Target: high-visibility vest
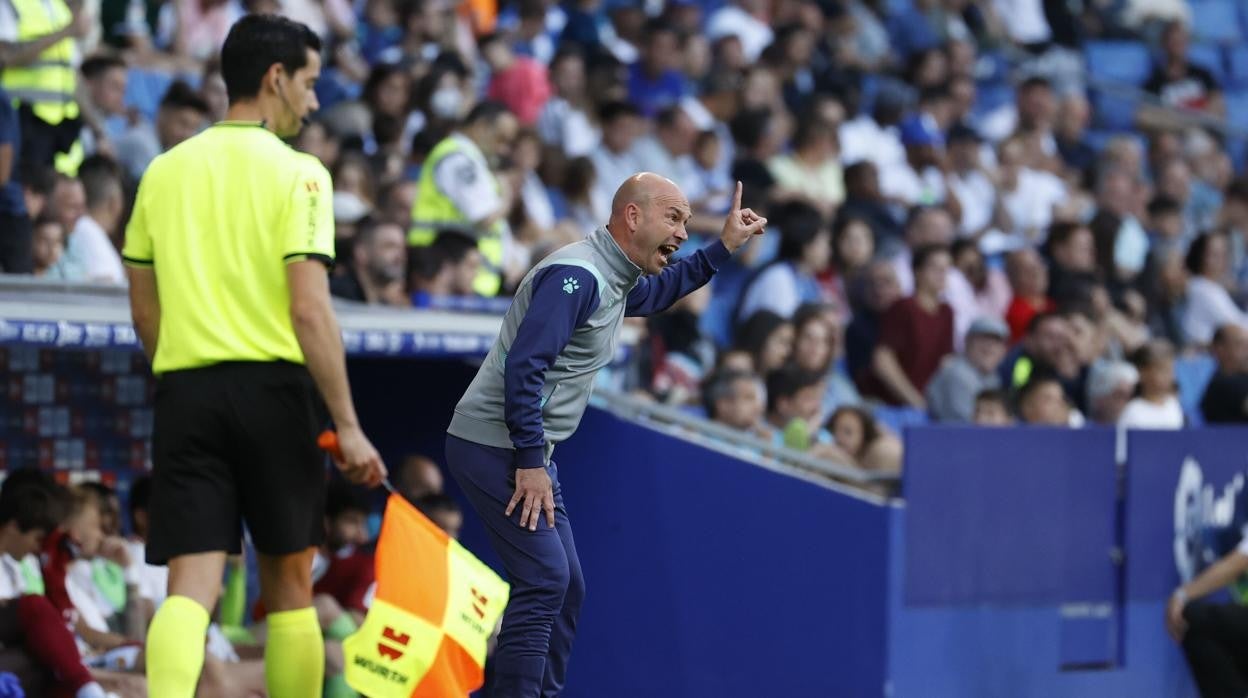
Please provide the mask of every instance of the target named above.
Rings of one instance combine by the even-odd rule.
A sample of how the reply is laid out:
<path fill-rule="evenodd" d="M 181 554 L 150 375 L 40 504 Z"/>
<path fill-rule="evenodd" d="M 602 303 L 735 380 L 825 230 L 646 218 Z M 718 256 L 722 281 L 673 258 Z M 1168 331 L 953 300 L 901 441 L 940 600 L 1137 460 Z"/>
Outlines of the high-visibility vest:
<path fill-rule="evenodd" d="M 54 126 L 67 119 L 76 119 L 79 115 L 79 107 L 75 100 L 75 89 L 77 78 L 74 60 L 75 43 L 73 38 L 66 38 L 45 49 L 30 65 L 5 67 L 0 82 L 16 104 L 21 103 L 28 104 L 38 118 Z M 18 43 L 33 40 L 60 30 L 72 21 L 72 14 L 64 0 L 9 0 L 18 17 Z"/>
<path fill-rule="evenodd" d="M 453 540 L 401 496 L 392 493 L 388 500 L 375 555 L 376 589 L 373 602 L 360 629 L 343 641 L 346 680 L 352 688 L 372 698 L 441 698 L 466 695 L 483 684 L 487 642 L 509 599 L 509 586 L 496 573 Z"/>
<path fill-rule="evenodd" d="M 497 296 L 501 289 L 502 279 L 504 221 L 497 221 L 486 231 L 481 231 L 473 225 L 446 194 L 439 190 L 434 177 L 434 171 L 441 160 L 452 154 L 477 147 L 463 135 L 453 134 L 438 143 L 423 164 L 416 199 L 413 205 L 411 226 L 408 233 L 408 245 L 414 247 L 423 247 L 431 245 L 440 231 L 459 231 L 478 240 L 478 248 L 484 260 L 474 282 L 474 292 L 486 297 Z"/>

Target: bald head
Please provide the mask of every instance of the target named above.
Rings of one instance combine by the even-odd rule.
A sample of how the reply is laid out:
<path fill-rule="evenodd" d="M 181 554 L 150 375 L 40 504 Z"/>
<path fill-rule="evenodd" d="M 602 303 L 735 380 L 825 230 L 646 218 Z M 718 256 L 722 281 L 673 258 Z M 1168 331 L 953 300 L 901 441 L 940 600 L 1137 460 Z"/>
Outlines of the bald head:
<path fill-rule="evenodd" d="M 676 184 L 669 179 L 650 172 L 642 172 L 629 177 L 617 190 L 612 203 L 612 219 L 622 215 L 628 204 L 635 204 L 643 208 L 649 205 L 656 196 L 663 195 L 677 199 L 683 200 L 683 196 Z"/>
<path fill-rule="evenodd" d="M 693 213 L 688 201 L 677 185 L 669 179 L 649 171 L 630 176 L 619 188 L 614 196 L 608 230 L 620 248 L 632 262 L 648 273 L 658 273 L 669 263 L 672 255 L 688 237 L 685 226 Z"/>

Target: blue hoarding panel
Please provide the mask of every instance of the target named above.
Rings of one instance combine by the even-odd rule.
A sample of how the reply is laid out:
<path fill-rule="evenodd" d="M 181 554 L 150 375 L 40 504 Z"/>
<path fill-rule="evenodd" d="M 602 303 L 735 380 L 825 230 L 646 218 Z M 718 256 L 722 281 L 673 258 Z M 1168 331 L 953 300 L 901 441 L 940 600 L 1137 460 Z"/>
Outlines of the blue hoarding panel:
<path fill-rule="evenodd" d="M 1116 482 L 1113 432 L 1106 430 L 992 429 L 936 427 L 908 430 L 904 490 L 907 499 L 905 599 L 910 605 L 945 605 L 991 603 L 1038 603 L 1105 602 L 1112 598 L 1115 577 L 1110 555 L 1114 545 Z"/>

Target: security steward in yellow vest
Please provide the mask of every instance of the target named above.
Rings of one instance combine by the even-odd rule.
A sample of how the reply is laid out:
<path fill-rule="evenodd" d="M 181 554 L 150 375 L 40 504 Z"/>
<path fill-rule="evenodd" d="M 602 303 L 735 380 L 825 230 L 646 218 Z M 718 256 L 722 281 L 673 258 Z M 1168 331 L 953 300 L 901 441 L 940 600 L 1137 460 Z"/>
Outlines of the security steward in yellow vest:
<path fill-rule="evenodd" d="M 519 127 L 517 119 L 505 106 L 491 102 L 482 102 L 470 112 L 460 129 L 442 140 L 434 147 L 423 166 L 408 235 L 408 245 L 416 249 L 430 246 L 440 232 L 458 232 L 476 239 L 484 263 L 474 282 L 474 291 L 483 297 L 497 296 L 502 286 L 504 242 L 509 233 L 506 219 L 512 201 L 505 194 L 490 166 L 508 157 Z"/>
<path fill-rule="evenodd" d="M 82 10 L 80 1 L 70 5 L 63 0 L 0 0 L 0 81 L 18 109 L 23 140 L 21 154 L 23 161 L 55 166 L 58 171 L 73 175 L 84 157 L 79 139 L 82 124 L 79 106 L 76 99 L 78 52 L 75 40 L 85 36 L 91 28 L 91 17 Z"/>

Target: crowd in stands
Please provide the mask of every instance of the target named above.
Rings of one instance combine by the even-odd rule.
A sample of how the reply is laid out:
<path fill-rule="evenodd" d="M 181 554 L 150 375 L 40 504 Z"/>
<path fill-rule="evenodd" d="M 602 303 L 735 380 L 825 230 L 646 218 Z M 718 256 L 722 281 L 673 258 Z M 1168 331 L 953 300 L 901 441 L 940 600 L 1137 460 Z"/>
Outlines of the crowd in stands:
<path fill-rule="evenodd" d="M 1189 421 L 1248 421 L 1248 178 L 1237 177 L 1232 139 L 1209 125 L 1226 114 L 1226 62 L 1215 71 L 1191 57 L 1226 56 L 1190 31 L 1208 0 L 1127 0 L 1076 4 L 1032 0 L 517 0 L 496 6 L 494 0 L 243 0 L 103 0 L 97 17 L 77 8 L 68 29 L 81 51 L 82 160 L 71 175 L 21 155 L 3 172 L 19 118 L 0 108 L 0 216 L 19 210 L 32 221 L 29 267 L 0 258 L 6 269 L 57 280 L 125 283 L 119 254 L 129 202 L 148 162 L 225 115 L 225 88 L 213 58 L 233 20 L 248 12 L 280 12 L 310 25 L 325 42 L 318 111 L 291 145 L 319 158 L 333 174 L 339 256 L 331 287 L 339 297 L 369 304 L 421 308 L 452 298 L 505 296 L 541 256 L 607 222 L 613 191 L 635 171 L 653 171 L 674 179 L 693 205 L 688 251 L 718 232 L 736 180 L 744 183 L 744 204 L 770 219 L 769 232 L 720 270 L 713 283 L 658 317 L 634 321 L 643 338 L 634 370 L 611 375 L 614 384 L 814 455 L 891 473 L 901 468 L 897 426 L 912 420 L 1176 428 Z M 1108 99 L 1089 99 L 1088 74 L 1124 69 L 1085 64 L 1084 42 L 1109 39 L 1149 48 L 1138 86 L 1155 97 L 1123 121 Z M 1199 409 L 1183 409 L 1176 395 L 1175 363 L 1208 351 L 1218 366 Z M 0 12 L 0 41 L 16 20 Z"/>
<path fill-rule="evenodd" d="M 132 483 L 128 498 L 128 516 L 124 518 L 117 494 L 109 486 L 93 481 L 66 488 L 42 470 L 21 469 L 8 473 L 0 491 L 0 674 L 12 674 L 26 694 L 91 698 L 146 696 L 143 643 L 152 615 L 167 596 L 168 568 L 146 564 L 144 557 L 151 479 L 145 475 Z M 356 696 L 343 681 L 342 640 L 356 631 L 371 603 L 375 588 L 373 551 L 379 525 L 378 508 L 358 490 L 339 479 L 330 483 L 325 512 L 325 541 L 313 565 L 314 602 L 326 641 L 326 697 Z M 265 694 L 263 658 L 266 633 L 263 604 L 247 609 L 247 555 L 230 559 L 226 588 L 219 601 L 209 633 L 198 696 L 230 698 Z M 408 456 L 393 475 L 399 492 L 452 537 L 458 536 L 463 516 L 455 500 L 442 493 L 442 474 L 434 462 L 421 456 Z"/>

